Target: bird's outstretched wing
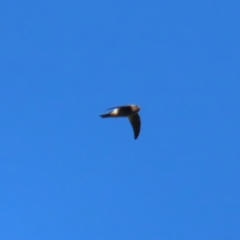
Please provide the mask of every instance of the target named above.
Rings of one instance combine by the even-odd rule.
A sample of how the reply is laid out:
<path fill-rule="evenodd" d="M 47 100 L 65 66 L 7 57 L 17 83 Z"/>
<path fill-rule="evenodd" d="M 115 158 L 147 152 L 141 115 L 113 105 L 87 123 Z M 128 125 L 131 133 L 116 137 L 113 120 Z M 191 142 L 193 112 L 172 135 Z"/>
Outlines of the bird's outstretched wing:
<path fill-rule="evenodd" d="M 134 139 L 137 139 L 139 135 L 140 131 L 141 124 L 140 117 L 138 114 L 133 114 L 135 115 L 132 115 L 128 117 L 132 126 L 134 133 Z"/>

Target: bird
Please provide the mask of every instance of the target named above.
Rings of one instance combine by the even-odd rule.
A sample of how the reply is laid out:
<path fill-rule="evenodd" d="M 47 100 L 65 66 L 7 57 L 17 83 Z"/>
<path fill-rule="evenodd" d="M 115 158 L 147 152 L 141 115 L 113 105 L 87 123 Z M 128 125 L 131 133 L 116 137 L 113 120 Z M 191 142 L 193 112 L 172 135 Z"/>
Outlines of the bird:
<path fill-rule="evenodd" d="M 99 116 L 103 118 L 112 117 L 128 117 L 129 120 L 133 129 L 134 135 L 134 137 L 135 141 L 138 137 L 140 132 L 141 122 L 140 117 L 138 113 L 140 111 L 140 107 L 138 105 L 132 104 L 128 104 L 130 105 L 126 105 L 120 106 L 112 107 L 106 110 L 111 110 L 110 112 L 103 114 L 102 114 Z"/>

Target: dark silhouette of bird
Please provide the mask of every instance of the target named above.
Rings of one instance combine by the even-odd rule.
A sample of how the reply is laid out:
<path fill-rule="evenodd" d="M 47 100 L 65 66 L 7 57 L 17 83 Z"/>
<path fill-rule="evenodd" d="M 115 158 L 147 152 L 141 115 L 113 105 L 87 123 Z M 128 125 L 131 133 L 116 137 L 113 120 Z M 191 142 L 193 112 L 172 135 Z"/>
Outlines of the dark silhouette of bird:
<path fill-rule="evenodd" d="M 140 111 L 140 107 L 136 105 L 133 104 L 129 105 L 118 106 L 114 107 L 108 109 L 114 109 L 108 113 L 103 114 L 99 115 L 103 118 L 112 117 L 128 117 L 129 120 L 132 126 L 134 133 L 134 139 L 137 139 L 139 135 L 140 131 L 141 123 L 140 117 L 138 113 Z"/>

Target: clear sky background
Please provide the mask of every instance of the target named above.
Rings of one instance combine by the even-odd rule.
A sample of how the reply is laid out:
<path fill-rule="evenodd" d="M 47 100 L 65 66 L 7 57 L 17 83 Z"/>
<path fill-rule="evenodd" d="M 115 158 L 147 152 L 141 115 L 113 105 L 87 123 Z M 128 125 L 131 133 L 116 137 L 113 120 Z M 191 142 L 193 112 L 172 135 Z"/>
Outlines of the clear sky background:
<path fill-rule="evenodd" d="M 160 240 L 236 240 L 240 239 L 240 28 L 240 1 L 206 0 L 197 1 L 157 0 L 140 1 L 134 0 L 108 0 L 32 1 L 2 0 L 0 12 L 0 114 L 0 239 L 5 240 L 124 240 Z M 111 106 L 133 103 L 141 106 L 142 129 L 138 139 L 134 141 L 131 127 L 127 119 L 102 119 L 98 116 Z"/>

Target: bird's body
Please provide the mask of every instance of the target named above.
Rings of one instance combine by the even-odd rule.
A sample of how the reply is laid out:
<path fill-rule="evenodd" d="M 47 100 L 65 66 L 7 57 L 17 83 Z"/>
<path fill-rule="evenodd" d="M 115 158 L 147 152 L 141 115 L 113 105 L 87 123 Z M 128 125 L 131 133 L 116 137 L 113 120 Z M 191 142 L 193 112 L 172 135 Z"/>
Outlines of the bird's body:
<path fill-rule="evenodd" d="M 136 140 L 140 132 L 140 128 L 141 124 L 140 117 L 138 114 L 139 110 L 140 112 L 140 107 L 132 104 L 130 105 L 119 106 L 115 107 L 109 109 L 114 109 L 108 113 L 99 115 L 103 118 L 112 117 L 128 117 L 134 131 L 134 137 Z"/>

